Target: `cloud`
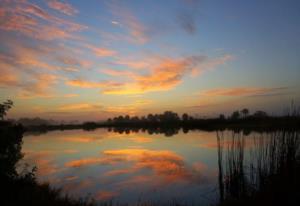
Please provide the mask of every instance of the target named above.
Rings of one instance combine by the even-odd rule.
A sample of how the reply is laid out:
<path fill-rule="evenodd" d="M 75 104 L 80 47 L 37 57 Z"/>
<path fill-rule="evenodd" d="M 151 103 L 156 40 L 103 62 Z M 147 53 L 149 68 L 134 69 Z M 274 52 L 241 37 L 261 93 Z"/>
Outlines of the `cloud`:
<path fill-rule="evenodd" d="M 122 28 L 123 28 L 127 29 L 130 36 L 130 40 L 136 43 L 143 44 L 149 41 L 149 36 L 147 33 L 147 29 L 132 12 L 130 9 L 123 5 L 120 5 L 121 2 L 117 1 L 112 1 L 109 5 L 111 12 L 118 20 L 113 22 L 118 22 L 122 24 Z"/>
<path fill-rule="evenodd" d="M 78 110 L 82 111 L 82 110 L 86 111 L 87 110 L 93 110 L 102 108 L 102 106 L 93 104 L 85 103 L 78 103 L 74 104 L 69 104 L 63 105 L 59 107 L 58 106 L 58 110 L 63 111 L 67 111 Z"/>
<path fill-rule="evenodd" d="M 94 46 L 89 44 L 85 44 L 85 48 L 86 47 L 91 50 L 93 51 L 96 56 L 105 57 L 113 56 L 117 54 L 117 51 L 110 49 L 102 47 L 96 47 Z"/>
<path fill-rule="evenodd" d="M 112 113 L 118 113 L 118 114 L 122 113 L 126 114 L 133 115 L 137 114 L 143 107 L 144 110 L 146 105 L 147 106 L 152 105 L 153 101 L 144 99 L 146 100 L 138 100 L 132 103 L 128 104 L 123 104 L 116 106 L 106 106 L 104 110 L 107 112 Z"/>
<path fill-rule="evenodd" d="M 53 87 L 57 82 L 59 78 L 59 77 L 53 74 L 49 74 L 43 73 L 45 74 L 38 74 L 32 75 L 35 77 L 29 82 L 23 83 L 19 85 L 20 89 L 21 89 L 17 96 L 19 98 L 24 99 L 41 97 L 46 98 L 52 97 L 54 96 L 53 91 Z"/>
<path fill-rule="evenodd" d="M 67 137 L 61 138 L 61 141 L 68 142 L 84 143 L 88 143 L 97 141 L 98 138 L 88 137 L 84 137 L 78 136 L 80 137 L 74 136 L 76 137 Z"/>
<path fill-rule="evenodd" d="M 52 174 L 57 173 L 63 170 L 64 169 L 57 166 L 59 165 L 56 165 L 55 161 L 53 158 L 53 151 L 49 151 L 45 150 L 46 151 L 32 151 L 26 152 L 26 157 L 25 155 L 26 161 L 27 162 L 34 162 L 33 166 L 34 165 L 37 165 L 38 167 L 37 174 L 43 176 L 47 176 Z"/>
<path fill-rule="evenodd" d="M 68 98 L 78 97 L 79 95 L 80 94 L 76 94 L 70 93 L 71 94 L 67 94 L 63 95 L 63 97 Z"/>
<path fill-rule="evenodd" d="M 119 195 L 119 193 L 111 191 L 101 190 L 100 191 L 99 190 L 95 196 L 96 201 L 97 200 L 101 200 L 104 201 L 109 200 Z"/>
<path fill-rule="evenodd" d="M 0 74 L 0 86 L 7 87 L 14 86 L 18 85 L 18 78 L 14 72 L 10 69 L 9 70 L 9 65 L 5 64 L 5 63 L 0 61 L 0 69 L 1 67 Z M 0 59 L 1 61 L 1 57 Z"/>
<path fill-rule="evenodd" d="M 56 39 L 77 38 L 71 33 L 76 31 L 80 31 L 87 28 L 87 27 L 73 22 L 56 17 L 48 13 L 48 12 L 37 5 L 24 1 L 14 1 L 10 2 L 4 2 L 2 5 L 1 16 L 1 20 L 0 29 L 8 31 L 15 31 L 20 33 L 26 36 L 36 39 L 47 40 L 47 41 Z"/>
<path fill-rule="evenodd" d="M 229 96 L 233 97 L 242 96 L 263 95 L 269 95 L 287 89 L 287 87 L 266 88 L 260 87 L 236 87 L 234 88 L 222 88 L 207 90 L 202 92 L 201 94 L 207 96 Z"/>
<path fill-rule="evenodd" d="M 48 6 L 53 9 L 63 13 L 70 16 L 74 15 L 78 13 L 78 10 L 71 6 L 70 4 L 58 1 L 59 0 L 49 0 L 48 2 Z"/>
<path fill-rule="evenodd" d="M 126 82 L 119 82 L 115 81 L 113 82 L 109 81 L 97 82 L 85 81 L 76 79 L 67 81 L 66 84 L 71 86 L 75 86 L 83 88 L 101 88 L 103 94 L 116 94 L 120 95 L 131 94 L 139 94 L 148 92 L 159 91 L 166 91 L 171 89 L 175 87 L 182 82 L 183 77 L 187 75 L 187 74 L 196 75 L 201 72 L 211 69 L 232 59 L 232 56 L 226 55 L 221 57 L 213 59 L 209 59 L 205 56 L 191 56 L 183 58 L 173 59 L 175 58 L 158 58 L 156 63 L 153 67 L 147 68 L 143 70 L 144 74 L 138 73 L 141 71 L 124 71 L 108 69 L 103 70 L 103 73 L 113 76 L 121 75 L 122 77 L 126 77 L 130 80 Z"/>
<path fill-rule="evenodd" d="M 137 136 L 139 137 L 134 137 L 130 138 L 131 140 L 137 143 L 149 143 L 153 141 L 153 139 L 148 137 L 147 137 Z"/>
<path fill-rule="evenodd" d="M 64 65 L 71 66 L 75 66 L 81 68 L 86 68 L 90 66 L 91 64 L 92 66 L 92 62 L 78 58 L 73 57 L 65 55 L 60 55 L 56 57 L 57 61 L 63 63 Z M 69 68 L 71 67 L 68 67 L 69 71 L 74 71 L 74 68 L 72 69 Z"/>
<path fill-rule="evenodd" d="M 158 63 L 153 67 L 148 69 L 146 74 L 141 74 L 129 72 L 121 74 L 130 78 L 133 80 L 131 83 L 125 83 L 122 85 L 103 89 L 103 93 L 108 94 L 135 94 L 156 91 L 164 91 L 169 90 L 175 87 L 182 82 L 183 77 L 189 74 L 193 74 L 205 71 L 213 68 L 220 64 L 223 64 L 227 61 L 231 60 L 231 56 L 227 56 L 209 60 L 206 56 L 192 56 L 184 58 L 178 59 L 166 58 L 160 59 Z M 109 72 L 112 74 L 112 71 Z"/>
<path fill-rule="evenodd" d="M 192 167 L 188 167 L 185 163 L 182 157 L 178 155 L 171 151 L 164 150 L 162 151 L 158 150 L 138 149 L 122 149 L 120 150 L 106 150 L 102 152 L 103 156 L 71 161 L 66 163 L 66 167 L 80 167 L 93 165 L 100 164 L 107 164 L 112 165 L 116 164 L 125 165 L 129 165 L 123 163 L 131 163 L 131 166 L 128 168 L 123 168 L 109 171 L 103 175 L 108 176 L 113 176 L 125 174 L 129 174 L 134 173 L 134 177 L 138 177 L 138 173 L 142 171 L 149 170 L 150 174 L 141 179 L 137 180 L 129 179 L 124 182 L 120 182 L 118 186 L 124 187 L 130 182 L 142 180 L 146 180 L 151 179 L 153 175 L 160 180 L 162 180 L 163 184 L 167 183 L 171 183 L 177 181 L 189 181 L 198 182 L 202 180 L 201 173 L 206 167 L 202 163 L 200 168 L 199 164 Z"/>
<path fill-rule="evenodd" d="M 98 82 L 88 81 L 77 79 L 73 80 L 66 81 L 66 84 L 70 86 L 85 88 L 95 88 L 110 87 L 119 86 L 123 84 L 121 83 L 120 83 L 109 81 Z"/>
<path fill-rule="evenodd" d="M 177 15 L 177 19 L 179 24 L 186 32 L 190 34 L 194 34 L 195 33 L 197 28 L 196 27 L 195 18 L 191 13 L 187 12 L 182 12 Z"/>

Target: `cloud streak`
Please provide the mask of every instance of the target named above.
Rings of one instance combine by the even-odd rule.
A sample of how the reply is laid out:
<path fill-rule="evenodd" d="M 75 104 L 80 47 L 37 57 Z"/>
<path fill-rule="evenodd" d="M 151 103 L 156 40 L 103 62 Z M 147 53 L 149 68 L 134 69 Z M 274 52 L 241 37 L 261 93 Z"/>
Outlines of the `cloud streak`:
<path fill-rule="evenodd" d="M 70 4 L 58 1 L 59 0 L 48 0 L 48 6 L 53 9 L 63 13 L 67 15 L 72 16 L 78 13 L 79 11 L 70 5 Z"/>
<path fill-rule="evenodd" d="M 194 75 L 206 71 L 215 67 L 219 65 L 223 64 L 232 59 L 232 56 L 226 55 L 219 58 L 214 59 L 210 59 L 205 56 L 189 56 L 189 57 L 174 59 L 176 58 L 158 58 L 156 64 L 152 67 L 146 68 L 141 71 L 122 71 L 118 70 L 108 69 L 103 70 L 104 73 L 111 76 L 118 76 L 127 77 L 128 81 L 126 82 L 122 81 L 118 81 L 94 82 L 75 79 L 66 82 L 67 85 L 80 87 L 83 88 L 102 88 L 102 93 L 107 94 L 121 95 L 136 94 L 159 91 L 166 91 L 171 89 L 175 87 L 182 82 L 182 79 L 189 74 Z M 139 72 L 145 72 L 142 74 Z"/>
<path fill-rule="evenodd" d="M 201 94 L 207 96 L 228 96 L 233 97 L 244 96 L 263 95 L 268 95 L 282 91 L 287 89 L 287 87 L 277 87 L 273 88 L 253 87 L 235 87 L 233 88 L 222 88 L 207 90 L 202 92 Z"/>

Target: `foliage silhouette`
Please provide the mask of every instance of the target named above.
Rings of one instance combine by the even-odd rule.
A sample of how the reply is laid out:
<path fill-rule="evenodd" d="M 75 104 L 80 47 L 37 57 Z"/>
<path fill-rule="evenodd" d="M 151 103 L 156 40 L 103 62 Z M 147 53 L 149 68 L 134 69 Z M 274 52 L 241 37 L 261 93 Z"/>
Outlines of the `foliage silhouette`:
<path fill-rule="evenodd" d="M 67 195 L 63 195 L 60 189 L 51 188 L 48 183 L 41 184 L 37 183 L 35 176 L 36 166 L 29 170 L 27 166 L 21 168 L 17 168 L 18 163 L 22 159 L 23 155 L 21 152 L 24 129 L 21 125 L 16 125 L 10 122 L 0 120 L 0 173 L 1 191 L 0 204 L 4 206 L 21 205 L 30 205 L 37 206 L 41 205 L 48 206 L 90 206 L 95 205 L 92 200 L 84 199 L 77 199 L 71 198 Z M 9 105 L 14 105 L 10 101 Z M 2 117 L 6 115 L 5 111 Z"/>
<path fill-rule="evenodd" d="M 13 102 L 11 100 L 7 100 L 1 104 L 0 105 L 0 119 L 3 120 L 6 115 L 8 111 L 9 110 L 10 110 L 13 105 Z"/>

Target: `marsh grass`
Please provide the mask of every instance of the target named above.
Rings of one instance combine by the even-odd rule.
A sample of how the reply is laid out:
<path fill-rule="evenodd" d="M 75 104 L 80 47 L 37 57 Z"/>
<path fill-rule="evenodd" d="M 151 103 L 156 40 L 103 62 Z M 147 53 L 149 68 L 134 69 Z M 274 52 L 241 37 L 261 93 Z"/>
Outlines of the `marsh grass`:
<path fill-rule="evenodd" d="M 223 134 L 217 133 L 219 163 L 219 183 L 220 205 L 297 205 L 299 202 L 300 191 L 299 186 L 300 180 L 299 176 L 300 172 L 300 160 L 299 155 L 300 145 L 299 132 L 293 131 L 282 131 L 278 132 L 268 133 L 253 137 L 253 146 L 248 150 L 245 149 L 245 137 L 241 134 L 235 134 L 233 133 L 224 153 L 224 141 Z M 249 155 L 249 161 L 245 162 L 245 155 Z"/>

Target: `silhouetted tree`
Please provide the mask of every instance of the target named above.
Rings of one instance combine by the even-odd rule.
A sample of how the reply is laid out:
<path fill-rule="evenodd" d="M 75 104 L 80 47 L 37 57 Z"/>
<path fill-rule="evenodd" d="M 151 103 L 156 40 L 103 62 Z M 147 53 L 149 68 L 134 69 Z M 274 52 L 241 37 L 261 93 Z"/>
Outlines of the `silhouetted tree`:
<path fill-rule="evenodd" d="M 189 118 L 188 114 L 184 113 L 182 116 L 182 120 L 184 121 L 188 121 L 189 119 Z"/>
<path fill-rule="evenodd" d="M 13 101 L 9 100 L 7 100 L 1 104 L 0 105 L 0 118 L 3 120 L 6 115 L 8 110 L 11 109 L 12 105 L 13 107 Z"/>
<path fill-rule="evenodd" d="M 268 116 L 266 112 L 262 111 L 258 110 L 260 111 L 256 111 L 253 115 L 254 117 L 259 118 L 263 118 Z"/>
<path fill-rule="evenodd" d="M 231 116 L 231 119 L 239 119 L 240 115 L 239 111 L 234 111 Z"/>
<path fill-rule="evenodd" d="M 246 108 L 245 108 L 241 110 L 242 115 L 243 113 L 244 118 L 248 116 L 249 112 L 250 111 Z"/>
<path fill-rule="evenodd" d="M 130 120 L 130 116 L 128 115 L 127 115 L 124 117 L 124 121 L 127 122 L 131 121 Z"/>
<path fill-rule="evenodd" d="M 162 119 L 164 122 L 177 121 L 180 119 L 177 113 L 175 113 L 171 111 L 165 111 L 163 114 L 162 118 L 164 119 Z"/>
<path fill-rule="evenodd" d="M 151 122 L 155 121 L 154 120 L 154 115 L 152 114 L 148 114 L 147 116 L 147 120 Z"/>
<path fill-rule="evenodd" d="M 219 117 L 219 119 L 224 120 L 225 119 L 225 115 L 224 114 L 220 114 Z"/>

